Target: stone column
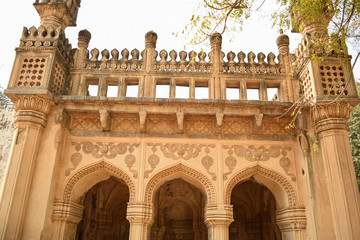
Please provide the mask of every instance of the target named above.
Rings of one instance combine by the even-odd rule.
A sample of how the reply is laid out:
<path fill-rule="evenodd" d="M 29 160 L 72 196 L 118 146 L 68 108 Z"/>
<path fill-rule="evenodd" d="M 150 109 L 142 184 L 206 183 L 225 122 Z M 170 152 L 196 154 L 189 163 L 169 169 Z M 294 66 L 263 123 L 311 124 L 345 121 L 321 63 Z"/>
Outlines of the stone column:
<path fill-rule="evenodd" d="M 229 226 L 233 221 L 233 209 L 232 205 L 218 204 L 216 205 L 209 205 L 206 207 L 205 214 L 205 224 L 207 225 L 208 229 L 208 239 L 211 240 L 228 240 L 229 238 Z"/>
<path fill-rule="evenodd" d="M 156 47 L 157 38 L 157 34 L 152 31 L 150 31 L 146 33 L 145 38 L 145 45 L 144 62 L 146 74 L 145 76 L 144 87 L 144 97 L 155 97 L 156 85 L 153 78 L 151 77 L 150 72 L 154 71 L 154 63 L 156 55 L 155 49 Z"/>
<path fill-rule="evenodd" d="M 346 122 L 350 114 L 350 104 L 334 103 L 325 103 L 316 107 L 314 114 L 316 125 L 316 130 L 321 148 L 323 164 L 325 168 L 324 170 L 327 181 L 327 187 L 329 194 L 329 199 L 331 210 L 328 217 L 332 217 L 336 238 L 340 240 L 351 239 L 357 239 L 360 235 L 360 206 L 359 195 L 350 148 L 348 135 L 349 130 Z"/>
<path fill-rule="evenodd" d="M 210 36 L 211 52 L 212 56 L 211 58 L 213 78 L 213 83 L 211 86 L 214 88 L 209 91 L 214 94 L 209 94 L 209 98 L 221 99 L 222 98 L 221 94 L 222 90 L 221 80 L 219 75 L 221 67 L 220 65 L 221 63 L 221 53 L 222 37 L 220 33 L 214 33 Z"/>
<path fill-rule="evenodd" d="M 47 119 L 52 103 L 51 101 L 35 96 L 20 96 L 14 99 L 16 112 L 14 123 L 15 127 L 15 131 L 12 150 L 10 154 L 8 168 L 4 178 L 4 185 L 1 192 L 0 213 L 0 239 L 20 239 L 24 221 L 27 208 L 28 198 L 31 186 L 34 168 L 37 160 L 38 150 L 40 146 L 43 134 L 43 130 L 46 125 Z"/>
<path fill-rule="evenodd" d="M 305 208 L 292 208 L 290 209 L 285 209 L 277 211 L 276 212 L 276 222 L 281 232 L 282 239 L 291 240 L 300 240 L 305 239 L 306 233 L 305 234 L 307 222 Z"/>
<path fill-rule="evenodd" d="M 291 75 L 291 71 L 290 64 L 291 66 L 289 47 L 289 37 L 286 35 L 281 31 L 281 35 L 276 39 L 276 43 L 278 47 L 279 53 L 280 62 L 282 65 L 282 71 L 283 71 L 289 76 L 286 82 L 281 82 L 284 84 L 281 84 L 279 91 L 285 95 L 282 97 L 284 101 L 295 101 L 293 87 L 293 78 L 289 75 Z"/>
<path fill-rule="evenodd" d="M 54 204 L 53 217 L 52 215 L 54 226 L 54 231 L 50 239 L 65 240 L 75 240 L 76 236 L 77 227 L 78 223 L 82 220 L 84 207 L 81 205 L 73 202 L 60 200 L 55 200 Z"/>
<path fill-rule="evenodd" d="M 152 208 L 151 204 L 139 203 L 130 203 L 129 201 L 127 209 L 127 217 L 126 217 L 130 223 L 130 227 L 129 240 L 146 240 L 150 239 L 150 229 L 153 222 L 152 215 Z"/>

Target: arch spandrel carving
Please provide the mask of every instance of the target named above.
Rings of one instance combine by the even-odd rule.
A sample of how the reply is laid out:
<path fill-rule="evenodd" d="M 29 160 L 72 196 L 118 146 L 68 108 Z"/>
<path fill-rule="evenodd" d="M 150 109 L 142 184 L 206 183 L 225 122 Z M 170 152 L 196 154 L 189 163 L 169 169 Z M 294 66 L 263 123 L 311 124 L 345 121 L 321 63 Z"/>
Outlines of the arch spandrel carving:
<path fill-rule="evenodd" d="M 270 187 L 269 185 L 274 185 L 285 193 L 287 202 L 282 201 L 284 206 L 282 206 L 290 209 L 298 207 L 297 199 L 295 191 L 293 187 L 287 179 L 278 173 L 274 171 L 265 168 L 257 164 L 254 166 L 241 171 L 234 175 L 230 180 L 226 186 L 225 195 L 225 203 L 230 205 L 231 199 L 231 194 L 234 187 L 240 182 L 248 179 L 257 175 L 267 179 L 262 182 L 265 185 L 271 190 L 274 187 Z M 275 197 L 276 201 L 279 201 L 279 194 L 280 196 L 282 191 L 273 193 Z M 266 182 L 268 179 L 269 181 L 267 185 Z"/>
<path fill-rule="evenodd" d="M 77 186 L 85 177 L 89 177 L 93 174 L 102 172 L 106 174 L 107 176 L 110 175 L 122 180 L 126 184 L 129 189 L 129 202 L 135 202 L 135 186 L 133 182 L 127 173 L 115 166 L 103 160 L 102 161 L 92 164 L 81 169 L 74 173 L 69 180 L 66 185 L 63 196 L 64 201 L 74 201 L 73 193 L 75 188 L 81 188 L 81 186 Z M 95 184 L 106 179 L 104 179 L 98 175 L 91 181 Z M 87 191 L 92 186 L 84 186 L 81 192 L 83 192 L 86 187 Z M 82 194 L 77 193 L 78 196 Z"/>
<path fill-rule="evenodd" d="M 148 203 L 152 203 L 154 193 L 157 187 L 162 184 L 162 181 L 168 177 L 174 175 L 179 174 L 179 173 L 191 178 L 198 182 L 202 187 L 205 192 L 207 199 L 207 204 L 212 204 L 216 202 L 215 199 L 216 194 L 215 193 L 215 188 L 210 180 L 203 174 L 190 167 L 187 166 L 181 163 L 161 171 L 154 175 L 146 185 L 145 194 L 145 201 Z"/>

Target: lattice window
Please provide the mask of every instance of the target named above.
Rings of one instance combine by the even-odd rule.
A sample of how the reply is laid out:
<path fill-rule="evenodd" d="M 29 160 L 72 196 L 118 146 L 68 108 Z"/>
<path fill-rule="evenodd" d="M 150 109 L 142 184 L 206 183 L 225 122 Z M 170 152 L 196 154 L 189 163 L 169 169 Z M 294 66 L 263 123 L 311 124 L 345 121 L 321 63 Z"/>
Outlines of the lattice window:
<path fill-rule="evenodd" d="M 314 99 L 313 88 L 311 80 L 311 76 L 309 70 L 307 70 L 303 77 L 303 89 L 305 97 L 305 98 L 309 100 L 313 100 Z"/>
<path fill-rule="evenodd" d="M 17 80 L 17 86 L 20 87 L 38 87 L 42 86 L 44 75 L 46 62 L 46 58 L 39 58 L 36 57 L 32 58 L 24 58 L 20 68 L 20 72 L 19 77 Z"/>
<path fill-rule="evenodd" d="M 348 91 L 345 89 L 346 85 L 345 80 L 343 68 L 340 66 L 336 66 L 322 65 L 318 68 L 320 68 L 321 81 L 324 95 L 341 95 L 343 91 L 343 95 L 348 95 Z"/>
<path fill-rule="evenodd" d="M 58 63 L 55 64 L 55 69 L 53 77 L 52 85 L 50 90 L 54 93 L 58 95 L 60 95 L 64 86 L 65 82 L 65 78 L 66 76 L 64 71 Z"/>

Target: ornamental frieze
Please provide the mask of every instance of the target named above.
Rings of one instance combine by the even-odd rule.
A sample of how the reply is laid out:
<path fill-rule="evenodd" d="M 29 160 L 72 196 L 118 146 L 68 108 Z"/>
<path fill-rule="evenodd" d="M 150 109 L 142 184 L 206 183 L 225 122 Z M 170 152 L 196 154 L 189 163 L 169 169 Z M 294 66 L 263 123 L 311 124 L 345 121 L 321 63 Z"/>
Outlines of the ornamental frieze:
<path fill-rule="evenodd" d="M 112 143 L 114 142 L 107 143 L 103 143 L 99 142 L 95 143 L 89 142 L 74 142 L 71 144 L 75 147 L 76 153 L 71 154 L 70 160 L 73 166 L 74 167 L 66 169 L 65 176 L 70 175 L 71 171 L 75 170 L 80 162 L 82 161 L 83 154 L 90 155 L 95 158 L 99 159 L 101 158 L 110 159 L 114 159 L 119 155 L 123 155 L 127 154 L 124 161 L 130 172 L 133 173 L 133 177 L 137 179 L 138 173 L 136 170 L 132 169 L 133 166 L 136 162 L 136 157 L 132 154 L 135 149 L 139 147 L 138 143 L 131 144 L 129 143 Z"/>
<path fill-rule="evenodd" d="M 291 166 L 292 162 L 287 156 L 288 152 L 293 149 L 289 146 L 271 146 L 271 147 L 248 145 L 250 146 L 234 145 L 223 145 L 223 149 L 225 149 L 229 156 L 225 157 L 225 164 L 228 168 L 229 171 L 223 174 L 223 179 L 227 180 L 229 175 L 232 173 L 237 164 L 237 158 L 234 157 L 242 158 L 250 162 L 263 162 L 267 161 L 272 158 L 276 158 L 281 157 L 279 161 L 279 165 L 283 168 L 286 174 L 291 177 L 292 181 L 296 181 L 295 175 L 291 173 Z"/>
<path fill-rule="evenodd" d="M 174 160 L 188 160 L 193 159 L 198 157 L 203 150 L 206 155 L 201 159 L 201 163 L 204 167 L 209 175 L 210 175 L 215 182 L 216 178 L 216 174 L 209 169 L 214 165 L 214 159 L 209 155 L 210 151 L 210 148 L 215 148 L 215 145 L 211 144 L 210 145 L 202 144 L 170 144 L 152 143 L 148 143 L 147 146 L 151 147 L 152 154 L 148 157 L 147 161 L 150 166 L 150 169 L 146 170 L 144 177 L 148 178 L 150 173 L 152 173 L 161 160 L 156 154 L 158 148 L 166 158 Z"/>

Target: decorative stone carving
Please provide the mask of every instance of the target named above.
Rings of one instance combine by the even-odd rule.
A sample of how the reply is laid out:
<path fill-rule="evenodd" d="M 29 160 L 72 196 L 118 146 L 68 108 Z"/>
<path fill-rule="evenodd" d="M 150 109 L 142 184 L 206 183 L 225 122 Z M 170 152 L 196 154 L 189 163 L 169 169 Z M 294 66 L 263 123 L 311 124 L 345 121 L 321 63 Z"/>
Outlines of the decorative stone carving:
<path fill-rule="evenodd" d="M 160 161 L 160 158 L 156 155 L 155 154 L 157 150 L 156 146 L 152 146 L 152 150 L 153 154 L 148 157 L 148 162 L 151 168 L 150 170 L 146 170 L 143 177 L 148 178 L 149 174 L 153 172 L 155 168 Z M 149 144 L 148 145 L 149 147 Z"/>
<path fill-rule="evenodd" d="M 227 152 L 230 156 L 225 159 L 225 165 L 229 168 L 229 172 L 224 173 L 223 177 L 225 181 L 230 173 L 231 174 L 236 165 L 236 159 L 232 156 L 234 153 L 237 157 L 244 158 L 248 161 L 252 162 L 257 161 L 255 162 L 262 161 L 267 161 L 271 158 L 276 158 L 282 155 L 282 157 L 279 161 L 280 166 L 282 167 L 287 175 L 291 177 L 292 180 L 295 181 L 295 175 L 291 173 L 291 166 L 292 164 L 290 159 L 286 157 L 288 151 L 291 151 L 292 148 L 288 146 L 283 147 L 277 146 L 272 146 L 268 148 L 261 146 L 257 147 L 252 145 L 246 147 L 239 145 L 234 145 L 230 146 L 224 145 L 223 147 Z"/>
<path fill-rule="evenodd" d="M 66 170 L 65 173 L 66 176 L 70 175 L 71 171 L 75 170 L 77 166 L 82 160 L 82 156 L 79 152 L 81 151 L 86 154 L 91 154 L 95 158 L 99 158 L 114 159 L 118 155 L 125 155 L 129 150 L 130 154 L 126 156 L 124 160 L 129 170 L 129 171 L 133 173 L 133 177 L 136 178 L 138 174 L 137 171 L 132 169 L 132 167 L 136 161 L 136 157 L 132 153 L 135 148 L 139 147 L 139 144 L 120 143 L 116 144 L 112 143 L 100 143 L 83 142 L 79 143 L 72 143 L 75 147 L 76 153 L 72 154 L 71 160 L 73 167 Z"/>
<path fill-rule="evenodd" d="M 70 128 L 72 130 L 86 130 L 101 131 L 101 125 L 100 118 L 95 116 L 84 114 L 79 115 L 77 114 L 72 115 L 74 114 L 71 115 Z"/>
<path fill-rule="evenodd" d="M 216 174 L 212 172 L 210 172 L 210 167 L 213 165 L 214 161 L 212 157 L 208 156 L 208 155 L 210 152 L 209 145 L 208 145 L 205 150 L 205 152 L 207 155 L 202 158 L 201 162 L 202 164 L 205 168 L 208 174 L 212 176 L 212 180 L 215 181 L 216 181 Z"/>
<path fill-rule="evenodd" d="M 214 149 L 215 145 L 194 144 L 173 144 L 149 143 L 146 145 L 155 147 L 155 148 L 159 147 L 165 157 L 170 158 L 173 160 L 180 160 L 180 159 L 184 160 L 188 160 L 194 158 L 196 158 L 204 147 L 209 148 L 209 147 Z"/>
<path fill-rule="evenodd" d="M 30 122 L 40 125 L 41 127 L 45 127 L 47 120 L 47 114 L 49 114 L 51 106 L 53 105 L 53 102 L 43 98 L 35 96 L 19 96 L 14 99 L 15 105 L 15 111 L 17 112 L 15 116 L 14 125 L 18 125 L 22 123 L 26 124 Z"/>
<path fill-rule="evenodd" d="M 124 161 L 128 168 L 131 173 L 133 173 L 133 177 L 136 179 L 138 175 L 138 172 L 136 170 L 132 169 L 133 166 L 136 162 L 136 157 L 132 154 L 130 154 L 126 156 Z"/>
<path fill-rule="evenodd" d="M 222 125 L 224 116 L 224 113 L 216 113 L 216 131 L 217 133 L 221 133 L 222 129 Z"/>
<path fill-rule="evenodd" d="M 229 171 L 223 174 L 223 179 L 226 180 L 227 180 L 228 176 L 229 175 L 231 174 L 233 170 L 236 166 L 237 164 L 237 160 L 232 156 L 228 156 L 225 160 L 225 165 L 228 167 Z"/>
<path fill-rule="evenodd" d="M 178 112 L 176 113 L 177 121 L 177 130 L 179 133 L 183 133 L 184 129 L 184 113 L 182 112 Z"/>
<path fill-rule="evenodd" d="M 253 130 L 253 122 L 251 118 L 252 117 L 239 117 L 225 116 L 223 121 L 222 128 L 222 133 L 227 135 L 244 134 L 248 135 L 252 134 Z"/>
<path fill-rule="evenodd" d="M 196 118 L 186 118 L 184 126 L 184 132 L 188 134 L 214 134 L 215 132 L 215 121 L 214 117 L 198 117 Z"/>
<path fill-rule="evenodd" d="M 146 119 L 147 115 L 146 111 L 140 111 L 139 114 L 140 122 L 139 131 L 141 132 L 145 132 L 146 130 Z"/>
<path fill-rule="evenodd" d="M 233 176 L 229 182 L 226 187 L 225 196 L 225 202 L 226 204 L 230 204 L 231 198 L 231 192 L 235 185 L 240 182 L 253 176 L 257 174 L 259 174 L 265 177 L 269 178 L 279 184 L 284 190 L 286 192 L 288 204 L 288 208 L 296 208 L 297 206 L 297 200 L 296 196 L 295 191 L 290 183 L 282 176 L 280 174 L 270 170 L 262 167 L 260 165 L 256 165 L 253 167 L 251 167 L 241 171 L 234 176 Z"/>
<path fill-rule="evenodd" d="M 279 135 L 292 135 L 292 131 L 288 126 L 291 121 L 291 119 L 283 117 L 281 118 L 275 118 L 275 119 L 272 117 L 264 116 L 262 120 L 261 128 L 258 133 L 260 135 L 270 135 L 274 136 Z"/>
<path fill-rule="evenodd" d="M 73 202 L 65 201 L 61 199 L 58 199 L 54 201 L 54 206 L 52 218 L 55 220 L 66 221 L 70 222 L 77 223 L 82 220 L 83 214 L 83 206 L 79 204 Z"/>
<path fill-rule="evenodd" d="M 129 202 L 134 202 L 135 200 L 135 186 L 130 177 L 124 172 L 117 167 L 114 166 L 104 161 L 100 161 L 100 162 L 90 165 L 81 169 L 72 176 L 68 181 L 64 190 L 63 196 L 63 200 L 66 201 L 70 201 L 71 199 L 71 194 L 74 187 L 77 182 L 85 176 L 100 170 L 104 170 L 108 172 L 109 174 L 114 176 L 124 181 L 128 187 L 129 189 Z"/>
<path fill-rule="evenodd" d="M 260 131 L 262 123 L 263 118 L 263 114 L 258 114 L 254 115 L 254 127 L 253 129 L 254 133 L 258 133 Z"/>
<path fill-rule="evenodd" d="M 139 118 L 134 116 L 130 117 L 130 116 L 128 117 L 113 117 L 111 120 L 111 129 L 112 131 L 131 132 L 138 132 L 139 130 L 140 123 L 139 122 Z"/>
<path fill-rule="evenodd" d="M 65 108 L 60 108 L 56 110 L 55 117 L 55 123 L 56 123 L 59 124 L 57 123 L 63 124 L 67 129 L 70 125 L 70 117 L 68 113 L 63 109 Z"/>
<path fill-rule="evenodd" d="M 103 131 L 109 131 L 111 127 L 111 120 L 110 113 L 106 110 L 99 110 L 100 117 L 101 127 Z"/>
<path fill-rule="evenodd" d="M 51 107 L 53 104 L 53 102 L 43 98 L 36 96 L 18 96 L 14 99 L 15 105 L 15 111 L 17 112 L 23 110 L 31 110 L 43 113 L 47 115 L 50 111 Z"/>
<path fill-rule="evenodd" d="M 288 209 L 280 210 L 276 212 L 276 222 L 278 225 L 281 231 L 297 231 L 306 229 L 307 222 L 305 208 L 294 208 L 292 209 Z"/>
<path fill-rule="evenodd" d="M 65 176 L 69 176 L 71 172 L 72 171 L 76 169 L 78 165 L 82 160 L 82 155 L 80 153 L 76 152 L 77 153 L 72 154 L 70 160 L 72 162 L 73 166 L 74 167 L 66 169 L 65 174 Z"/>
<path fill-rule="evenodd" d="M 173 133 L 176 128 L 176 122 L 174 118 L 166 116 L 160 115 L 162 116 L 154 117 L 152 116 L 148 116 L 146 127 L 147 127 L 147 132 L 150 133 L 157 133 L 166 134 Z"/>
<path fill-rule="evenodd" d="M 160 172 L 154 175 L 150 180 L 146 186 L 145 193 L 145 199 L 146 203 L 152 203 L 152 199 L 154 194 L 154 190 L 157 185 L 164 179 L 169 176 L 173 175 L 177 173 L 181 173 L 190 177 L 197 181 L 202 185 L 205 190 L 207 198 L 207 202 L 208 204 L 212 204 L 216 202 L 215 195 L 215 189 L 213 185 L 209 179 L 201 173 L 195 170 L 180 163 L 175 166 L 171 167 Z"/>
<path fill-rule="evenodd" d="M 112 142 L 108 143 L 103 143 L 99 142 L 95 143 L 87 142 L 74 142 L 73 145 L 74 145 L 76 150 L 79 151 L 83 150 L 82 151 L 86 154 L 90 154 L 95 158 L 100 158 L 113 159 L 118 155 L 124 155 L 129 150 L 130 154 L 132 152 L 135 147 L 139 147 L 138 143 L 133 144 L 125 143 L 120 143 L 116 144 Z"/>
<path fill-rule="evenodd" d="M 348 131 L 349 129 L 347 125 L 347 120 L 350 116 L 351 108 L 350 104 L 340 103 L 334 103 L 328 104 L 320 105 L 313 109 L 313 111 L 316 123 L 316 131 L 319 137 L 322 138 L 328 129 L 329 130 L 342 129 Z"/>

